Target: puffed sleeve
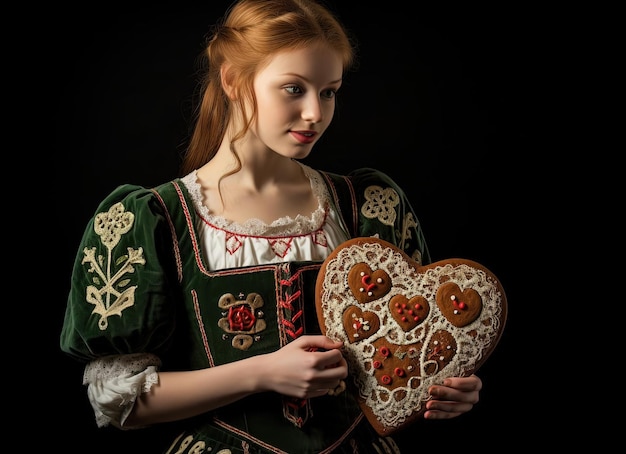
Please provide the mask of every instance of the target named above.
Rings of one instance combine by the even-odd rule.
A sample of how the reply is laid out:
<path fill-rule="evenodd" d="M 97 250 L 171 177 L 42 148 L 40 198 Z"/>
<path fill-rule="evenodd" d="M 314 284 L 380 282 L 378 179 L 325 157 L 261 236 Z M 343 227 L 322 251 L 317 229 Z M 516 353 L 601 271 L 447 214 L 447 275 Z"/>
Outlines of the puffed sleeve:
<path fill-rule="evenodd" d="M 172 235 L 162 206 L 151 190 L 133 185 L 121 185 L 103 200 L 84 232 L 74 264 L 64 320 L 60 338 L 61 349 L 72 357 L 85 362 L 108 355 L 150 352 L 159 355 L 167 346 L 174 329 L 177 292 Z"/>
<path fill-rule="evenodd" d="M 421 226 L 418 217 L 406 195 L 393 179 L 386 174 L 378 170 L 370 168 L 360 168 L 347 175 L 353 185 L 358 213 L 358 235 L 363 237 L 374 236 L 394 244 L 417 262 L 423 265 L 430 263 L 431 259 Z"/>

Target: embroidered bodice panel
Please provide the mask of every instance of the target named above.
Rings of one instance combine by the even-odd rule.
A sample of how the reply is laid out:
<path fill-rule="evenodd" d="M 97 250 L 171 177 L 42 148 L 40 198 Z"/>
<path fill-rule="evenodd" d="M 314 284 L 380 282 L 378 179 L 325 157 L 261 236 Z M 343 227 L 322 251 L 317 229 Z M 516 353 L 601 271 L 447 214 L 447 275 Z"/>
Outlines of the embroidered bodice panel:
<path fill-rule="evenodd" d="M 318 201 L 318 208 L 308 216 L 300 214 L 294 218 L 288 216 L 280 218 L 268 224 L 258 219 L 250 219 L 243 223 L 234 222 L 220 216 L 213 215 L 204 203 L 200 184 L 195 170 L 181 179 L 187 188 L 198 216 L 197 228 L 203 254 L 209 269 L 216 270 L 269 263 L 275 263 L 287 261 L 324 260 L 332 250 L 349 237 L 343 228 L 339 215 L 330 202 L 330 196 L 321 175 L 310 167 L 300 163 L 311 183 L 311 187 Z"/>

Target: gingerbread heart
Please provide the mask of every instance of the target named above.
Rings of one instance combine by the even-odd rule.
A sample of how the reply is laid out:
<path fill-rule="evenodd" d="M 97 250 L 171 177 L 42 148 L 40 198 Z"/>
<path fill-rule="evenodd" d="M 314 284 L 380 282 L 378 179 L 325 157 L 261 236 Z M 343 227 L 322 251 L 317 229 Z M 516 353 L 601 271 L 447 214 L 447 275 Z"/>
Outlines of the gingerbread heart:
<path fill-rule="evenodd" d="M 419 324 L 423 322 L 428 314 L 430 309 L 428 302 L 423 296 L 416 296 L 409 299 L 404 294 L 397 294 L 390 299 L 389 306 L 389 311 L 396 322 L 403 330 L 408 331 L 412 330 Z"/>
<path fill-rule="evenodd" d="M 354 297 L 358 301 L 363 304 L 379 299 L 387 293 L 391 287 L 391 282 L 387 273 L 380 269 L 373 271 L 371 267 L 366 263 L 360 263 L 354 265 L 350 270 L 348 277 L 348 284 Z"/>
<path fill-rule="evenodd" d="M 316 311 L 322 332 L 333 339 L 344 341 L 343 353 L 349 365 L 348 389 L 353 392 L 369 422 L 380 435 L 389 435 L 405 427 L 421 417 L 426 410 L 425 405 L 429 399 L 428 388 L 452 376 L 467 376 L 473 373 L 487 360 L 499 341 L 506 321 L 507 303 L 504 290 L 496 276 L 481 264 L 467 259 L 453 258 L 421 266 L 393 244 L 373 237 L 350 239 L 336 248 L 321 266 L 316 283 Z"/>
<path fill-rule="evenodd" d="M 348 336 L 348 341 L 352 343 L 366 338 L 377 332 L 380 326 L 380 321 L 376 313 L 367 311 L 362 311 L 359 307 L 351 306 L 344 311 L 343 320 L 344 329 Z"/>
<path fill-rule="evenodd" d="M 437 291 L 436 300 L 441 313 L 456 327 L 463 327 L 474 321 L 480 314 L 482 310 L 482 300 L 479 293 L 470 287 L 462 291 L 457 283 L 449 282 L 441 285 Z"/>

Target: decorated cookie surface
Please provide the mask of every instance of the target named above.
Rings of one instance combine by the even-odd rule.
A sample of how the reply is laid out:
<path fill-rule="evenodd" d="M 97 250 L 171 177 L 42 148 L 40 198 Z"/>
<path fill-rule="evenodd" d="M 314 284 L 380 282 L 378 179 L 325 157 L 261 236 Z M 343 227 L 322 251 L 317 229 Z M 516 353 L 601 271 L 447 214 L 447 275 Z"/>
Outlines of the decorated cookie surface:
<path fill-rule="evenodd" d="M 441 384 L 445 377 L 470 375 L 484 363 L 499 341 L 506 321 L 507 303 L 504 291 L 496 276 L 479 263 L 464 259 L 447 259 L 423 267 L 391 243 L 372 237 L 351 239 L 341 245 L 324 261 L 317 279 L 316 294 L 316 309 L 322 332 L 330 337 L 344 342 L 344 353 L 350 369 L 349 389 L 354 392 L 365 415 L 379 434 L 388 435 L 410 424 L 426 411 L 425 404 L 429 400 L 428 388 L 434 384 Z"/>

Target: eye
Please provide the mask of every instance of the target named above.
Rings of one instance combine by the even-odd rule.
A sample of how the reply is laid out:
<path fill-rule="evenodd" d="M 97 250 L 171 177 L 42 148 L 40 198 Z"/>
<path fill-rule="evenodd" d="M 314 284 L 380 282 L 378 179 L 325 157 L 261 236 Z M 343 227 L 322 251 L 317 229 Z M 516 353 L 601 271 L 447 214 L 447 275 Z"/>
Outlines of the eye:
<path fill-rule="evenodd" d="M 298 86 L 295 85 L 285 86 L 284 88 L 287 92 L 288 93 L 293 95 L 300 94 L 302 93 L 302 89 Z"/>
<path fill-rule="evenodd" d="M 333 89 L 328 89 L 321 92 L 321 96 L 325 98 L 330 99 L 334 98 L 336 95 L 337 91 Z"/>

